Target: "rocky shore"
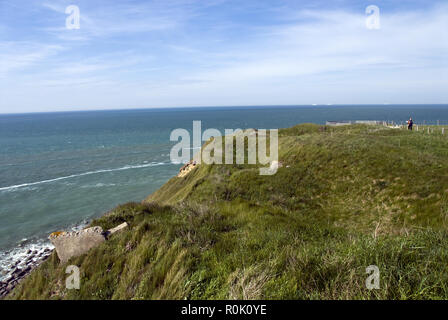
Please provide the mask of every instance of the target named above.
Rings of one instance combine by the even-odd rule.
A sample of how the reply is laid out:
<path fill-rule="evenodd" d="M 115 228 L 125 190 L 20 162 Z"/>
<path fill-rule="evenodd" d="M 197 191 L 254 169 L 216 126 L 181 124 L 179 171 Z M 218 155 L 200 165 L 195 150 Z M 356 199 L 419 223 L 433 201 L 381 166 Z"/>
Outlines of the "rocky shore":
<path fill-rule="evenodd" d="M 88 228 L 81 230 L 69 232 L 60 231 L 52 233 L 49 237 L 50 241 L 54 245 L 54 249 L 48 247 L 38 249 L 29 249 L 27 252 L 23 252 L 22 256 L 16 260 L 10 266 L 3 281 L 0 281 L 0 299 L 4 298 L 8 294 L 31 272 L 51 255 L 53 250 L 57 253 L 59 260 L 63 263 L 69 260 L 71 257 L 78 256 L 85 253 L 92 248 L 107 240 L 112 235 L 128 228 L 128 224 L 125 222 L 105 232 L 104 233 L 102 228 L 98 226 Z M 5 274 L 4 269 L 1 273 Z"/>
<path fill-rule="evenodd" d="M 53 250 L 48 248 L 46 248 L 40 251 L 36 250 L 28 250 L 26 258 L 17 261 L 12 265 L 6 278 L 6 280 L 0 282 L 0 300 L 4 297 L 14 289 L 18 284 L 24 278 L 35 268 L 48 258 L 51 254 Z"/>

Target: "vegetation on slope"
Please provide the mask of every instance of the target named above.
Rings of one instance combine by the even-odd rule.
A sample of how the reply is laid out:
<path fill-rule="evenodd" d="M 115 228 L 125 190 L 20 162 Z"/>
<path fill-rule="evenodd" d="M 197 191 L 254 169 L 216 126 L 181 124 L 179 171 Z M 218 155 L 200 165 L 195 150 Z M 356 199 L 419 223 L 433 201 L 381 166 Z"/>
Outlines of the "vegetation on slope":
<path fill-rule="evenodd" d="M 330 127 L 307 124 L 281 130 L 279 134 L 279 156 L 282 166 L 274 176 L 261 176 L 255 165 L 199 165 L 184 178 L 173 178 L 141 203 L 129 203 L 118 207 L 92 223 L 107 229 L 125 221 L 130 224 L 130 228 L 82 256 L 73 259 L 61 266 L 55 253 L 23 282 L 8 298 L 21 299 L 271 299 L 448 299 L 448 274 L 445 269 L 448 253 L 448 140 L 446 136 L 361 125 L 341 127 Z M 80 266 L 82 287 L 78 290 L 65 290 L 65 267 L 71 264 Z M 380 290 L 368 290 L 365 285 L 368 265 L 377 265 L 380 271 Z"/>

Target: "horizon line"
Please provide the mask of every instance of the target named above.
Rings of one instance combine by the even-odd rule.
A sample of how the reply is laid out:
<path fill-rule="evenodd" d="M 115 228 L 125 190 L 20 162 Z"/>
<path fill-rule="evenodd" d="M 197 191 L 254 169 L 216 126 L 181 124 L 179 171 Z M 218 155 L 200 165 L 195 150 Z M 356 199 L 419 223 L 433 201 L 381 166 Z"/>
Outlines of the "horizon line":
<path fill-rule="evenodd" d="M 424 103 L 426 104 L 419 103 L 415 104 L 403 103 L 382 103 L 378 104 L 371 103 L 373 104 L 296 104 L 256 105 L 226 105 L 218 106 L 220 105 L 210 106 L 190 106 L 148 107 L 126 108 L 121 108 L 113 109 L 108 108 L 104 109 L 67 110 L 45 111 L 16 112 L 0 112 L 0 116 L 7 115 L 15 115 L 38 114 L 61 113 L 95 112 L 127 111 L 159 110 L 182 109 L 194 109 L 217 108 L 246 108 L 269 107 L 319 107 L 356 106 L 423 106 L 427 105 L 434 106 L 448 106 L 448 103 Z"/>

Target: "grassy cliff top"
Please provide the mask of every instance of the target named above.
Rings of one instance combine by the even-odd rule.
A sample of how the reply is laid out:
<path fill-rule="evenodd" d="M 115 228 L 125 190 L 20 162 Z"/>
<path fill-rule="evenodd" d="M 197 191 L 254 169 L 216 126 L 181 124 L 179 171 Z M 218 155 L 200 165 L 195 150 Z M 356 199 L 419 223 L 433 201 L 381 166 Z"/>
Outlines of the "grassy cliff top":
<path fill-rule="evenodd" d="M 8 298 L 17 299 L 233 299 L 405 299 L 448 298 L 448 274 L 445 269 L 448 253 L 448 136 L 374 126 L 358 125 L 335 127 L 304 124 L 279 131 L 279 156 L 282 166 L 274 176 L 261 176 L 256 165 L 199 165 L 183 178 L 174 177 L 142 203 L 129 203 L 120 206 L 92 223 L 107 229 L 125 221 L 130 224 L 130 228 L 82 256 L 73 259 L 61 266 L 55 253 L 26 279 Z M 71 264 L 79 266 L 81 271 L 81 290 L 65 290 L 65 267 Z M 380 290 L 366 290 L 366 268 L 374 264 L 380 269 Z"/>

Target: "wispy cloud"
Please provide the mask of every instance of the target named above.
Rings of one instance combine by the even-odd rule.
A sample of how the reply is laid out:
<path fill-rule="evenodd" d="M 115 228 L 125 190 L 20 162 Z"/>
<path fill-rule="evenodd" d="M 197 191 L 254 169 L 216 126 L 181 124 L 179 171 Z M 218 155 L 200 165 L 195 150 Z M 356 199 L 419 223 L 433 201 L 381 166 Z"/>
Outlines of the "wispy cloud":
<path fill-rule="evenodd" d="M 30 67 L 37 65 L 43 61 L 55 56 L 63 51 L 64 47 L 59 45 L 51 44 L 48 45 L 44 44 L 29 42 L 0 42 L 0 77 L 5 76 L 13 72 L 17 72 L 25 70 Z"/>
<path fill-rule="evenodd" d="M 149 2 L 116 2 L 112 4 L 104 1 L 103 5 L 93 5 L 88 2 L 83 2 L 79 5 L 81 13 L 80 18 L 82 27 L 75 33 L 68 31 L 62 24 L 58 27 L 46 27 L 44 30 L 58 37 L 63 40 L 71 41 L 80 40 L 84 41 L 97 38 L 104 38 L 131 34 L 136 35 L 149 32 L 155 32 L 174 29 L 195 16 L 194 11 L 187 6 L 185 2 L 159 1 L 153 1 Z M 56 3 L 44 3 L 43 6 L 51 10 L 64 15 L 67 2 L 63 1 Z M 174 3 L 178 3 L 179 7 L 173 6 Z"/>
<path fill-rule="evenodd" d="M 324 3 L 314 2 L 300 8 L 284 1 L 261 2 L 248 0 L 243 3 L 229 0 L 118 1 L 113 4 L 101 0 L 97 2 L 78 0 L 81 13 L 81 30 L 65 30 L 65 6 L 72 3 L 65 1 L 50 1 L 36 4 L 30 11 L 44 14 L 39 25 L 32 25 L 32 41 L 24 30 L 18 38 L 0 40 L 0 85 L 11 94 L 0 107 L 0 113 L 10 106 L 49 108 L 48 96 L 55 108 L 113 108 L 124 107 L 253 104 L 362 103 L 440 103 L 448 101 L 448 37 L 448 5 L 439 2 L 381 8 L 381 30 L 368 30 L 365 26 L 365 10 L 347 0 L 332 8 Z"/>

